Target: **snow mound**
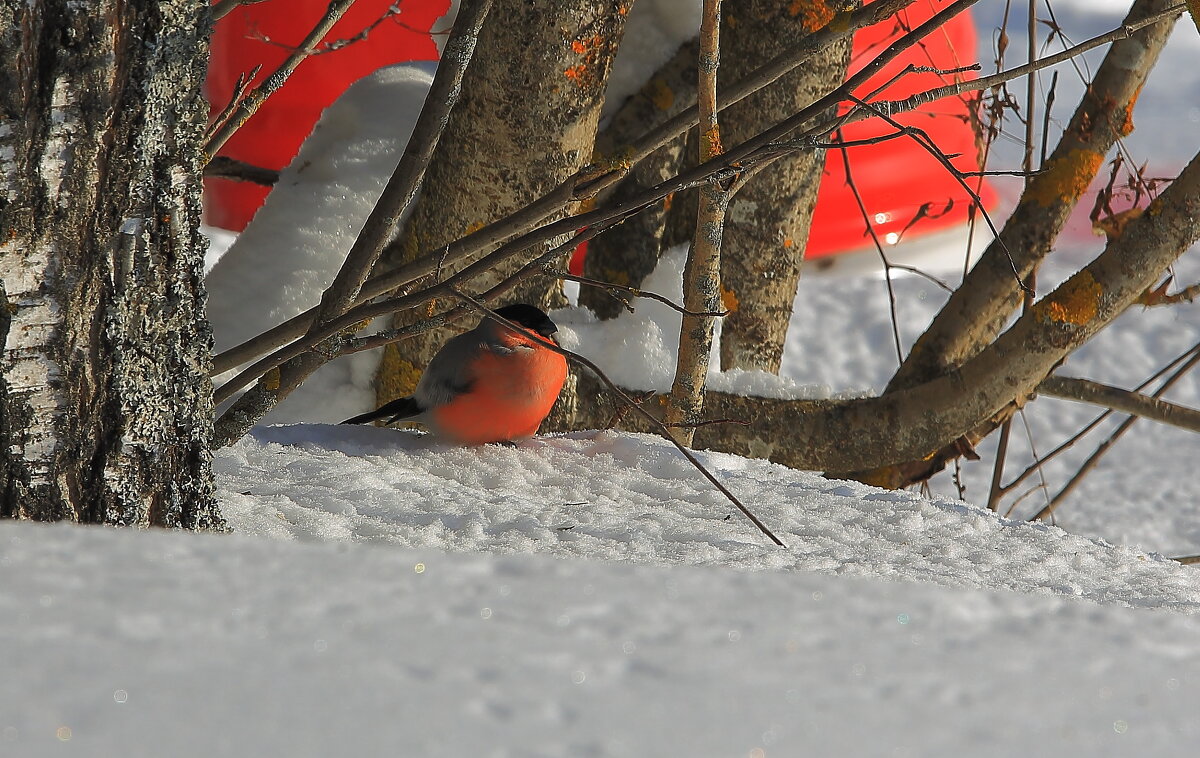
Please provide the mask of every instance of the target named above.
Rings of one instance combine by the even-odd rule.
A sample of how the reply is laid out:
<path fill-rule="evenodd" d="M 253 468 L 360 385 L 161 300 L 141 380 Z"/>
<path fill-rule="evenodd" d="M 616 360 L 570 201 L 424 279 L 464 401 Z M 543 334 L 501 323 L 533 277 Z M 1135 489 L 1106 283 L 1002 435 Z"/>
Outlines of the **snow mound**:
<path fill-rule="evenodd" d="M 209 294 L 208 312 L 217 352 L 234 346 L 318 304 L 322 292 L 331 283 L 402 155 L 433 79 L 426 64 L 403 64 L 384 68 L 352 85 L 323 115 L 250 224 L 220 258 L 205 279 Z M 374 405 L 371 383 L 379 356 L 371 353 L 343 358 L 322 368 L 268 416 L 268 421 L 341 420 Z"/>
<path fill-rule="evenodd" d="M 245 534 L 317 541 L 390 543 L 412 548 L 497 553 L 523 552 L 650 563 L 722 566 L 746 570 L 811 571 L 927 582 L 950 586 L 1068 595 L 1100 602 L 1200 611 L 1200 574 L 1176 562 L 1038 524 L 1008 521 L 973 505 L 829 480 L 768 462 L 715 453 L 702 453 L 706 465 L 790 547 L 776 549 L 666 442 L 653 436 L 606 433 L 538 438 L 514 446 L 450 447 L 428 436 L 372 427 L 296 425 L 262 428 L 215 458 L 223 510 L 235 530 Z"/>

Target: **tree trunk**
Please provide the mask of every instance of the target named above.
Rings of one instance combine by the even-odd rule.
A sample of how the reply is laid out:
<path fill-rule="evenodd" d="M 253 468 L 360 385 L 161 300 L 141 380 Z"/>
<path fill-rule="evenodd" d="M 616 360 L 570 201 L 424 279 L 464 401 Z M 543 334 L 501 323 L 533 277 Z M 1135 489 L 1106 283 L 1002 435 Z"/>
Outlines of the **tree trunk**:
<path fill-rule="evenodd" d="M 778 373 L 824 162 L 824 151 L 812 150 L 779 159 L 754 176 L 731 200 L 722 255 L 722 298 L 729 315 L 723 320 L 720 351 L 722 371 L 737 368 Z M 828 23 L 836 10 L 825 0 L 782 3 L 777 0 L 748 0 L 727 3 L 725 10 L 726 43 L 722 75 L 734 81 L 741 78 L 799 38 Z M 808 105 L 844 79 L 850 55 L 850 39 L 846 39 L 824 51 L 810 63 L 722 113 L 723 138 L 734 146 Z"/>
<path fill-rule="evenodd" d="M 722 285 L 724 306 L 732 312 L 722 323 L 721 367 L 778 371 L 825 155 L 816 150 L 775 161 L 734 195 L 730 205 L 722 249 Z M 726 0 L 723 6 L 721 79 L 728 82 L 739 80 L 807 34 L 827 24 L 837 9 L 823 0 L 784 2 L 777 0 Z M 592 241 L 585 264 L 589 277 L 637 287 L 654 268 L 661 250 L 691 238 L 696 216 L 695 193 L 687 192 L 675 197 L 669 208 L 651 208 Z M 759 92 L 721 112 L 722 141 L 735 146 L 814 101 L 842 81 L 850 57 L 849 37 L 821 52 L 812 61 Z M 695 102 L 696 44 L 683 47 L 621 110 L 598 143 L 604 156 L 619 160 L 623 144 Z M 694 138 L 669 144 L 642 163 L 618 189 L 614 199 L 622 199 L 677 172 L 696 151 Z M 579 301 L 606 319 L 619 313 L 619 303 L 602 291 L 583 288 Z"/>
<path fill-rule="evenodd" d="M 425 177 L 420 198 L 398 244 L 384 254 L 383 266 L 407 263 L 517 209 L 549 191 L 590 161 L 603 94 L 613 56 L 622 36 L 628 3 L 620 0 L 497 0 L 482 30 L 475 54 L 463 80 L 461 100 L 455 107 Z M 422 368 L 453 332 L 440 328 L 385 349 L 377 379 L 377 394 L 381 402 L 412 393 Z M 558 281 L 536 276 L 514 291 L 509 301 L 521 300 L 545 308 L 566 305 Z M 543 250 L 519 257 L 478 280 L 481 287 L 493 285 Z M 402 312 L 394 322 L 398 327 L 420 316 Z M 570 390 L 560 408 L 555 413 L 570 413 Z M 441 272 L 447 276 L 462 265 Z"/>
<path fill-rule="evenodd" d="M 652 125 L 664 122 L 696 103 L 698 43 L 686 44 L 636 93 L 625 102 L 596 140 L 596 154 L 602 162 L 621 160 L 629 145 Z M 673 198 L 646 209 L 590 241 L 584 263 L 584 273 L 588 277 L 621 285 L 637 287 L 654 271 L 665 243 L 666 226 Z M 616 187 L 609 201 L 619 203 L 680 173 L 689 157 L 696 154 L 695 144 L 687 153 L 688 137 L 681 136 L 657 150 L 637 165 L 628 177 Z M 621 302 L 605 291 L 594 287 L 581 287 L 578 302 L 604 319 L 615 318 L 622 310 Z M 693 201 L 690 220 L 695 222 L 695 205 Z"/>
<path fill-rule="evenodd" d="M 213 497 L 208 447 L 212 415 L 208 370 L 211 336 L 203 319 L 202 240 L 199 234 L 200 144 L 207 108 L 200 95 L 207 45 L 208 13 L 206 0 L 95 0 L 91 2 L 0 0 L 0 98 L 5 119 L 0 128 L 0 230 L 0 269 L 5 299 L 0 326 L 6 343 L 0 373 L 0 515 L 41 520 L 65 520 L 122 525 L 210 528 L 222 525 Z"/>

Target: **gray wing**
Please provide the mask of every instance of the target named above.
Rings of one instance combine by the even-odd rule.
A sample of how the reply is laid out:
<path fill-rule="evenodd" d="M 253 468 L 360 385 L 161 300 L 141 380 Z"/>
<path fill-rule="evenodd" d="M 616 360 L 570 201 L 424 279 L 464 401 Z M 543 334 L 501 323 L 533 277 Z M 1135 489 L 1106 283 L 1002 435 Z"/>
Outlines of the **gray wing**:
<path fill-rule="evenodd" d="M 470 390 L 474 379 L 470 368 L 481 351 L 487 349 L 486 344 L 476 329 L 454 337 L 447 341 L 435 355 L 420 378 L 413 396 L 423 408 L 430 409 L 446 404 L 456 396 Z"/>

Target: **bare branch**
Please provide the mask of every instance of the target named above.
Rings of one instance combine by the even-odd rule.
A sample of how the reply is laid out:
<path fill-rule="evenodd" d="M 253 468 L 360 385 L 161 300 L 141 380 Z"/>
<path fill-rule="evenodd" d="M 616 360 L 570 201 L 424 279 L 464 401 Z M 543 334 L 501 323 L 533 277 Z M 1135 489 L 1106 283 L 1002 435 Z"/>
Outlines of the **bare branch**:
<path fill-rule="evenodd" d="M 258 4 L 267 0 L 219 0 L 211 6 L 211 11 L 213 22 L 223 18 L 238 7 Z"/>
<path fill-rule="evenodd" d="M 1019 301 L 1020 289 L 1013 280 L 1014 263 L 1018 280 L 1023 280 L 1046 254 L 1111 145 L 1128 129 L 1130 111 L 1143 82 L 1170 34 L 1171 23 L 1159 23 L 1178 14 L 1180 5 L 1165 7 L 1169 0 L 1136 0 L 1123 26 L 1050 56 L 968 83 L 970 88 L 987 88 L 1069 58 L 1110 41 L 1119 40 L 1108 52 L 1098 74 L 1076 110 L 1070 128 L 1064 132 L 1043 171 L 1031 179 L 1019 203 L 997 237 L 916 344 L 888 386 L 889 391 L 924 381 L 973 355 L 994 339 Z M 959 93 L 964 84 L 956 83 L 893 104 L 873 103 L 871 107 L 887 112 L 890 107 L 907 107 L 940 93 Z"/>
<path fill-rule="evenodd" d="M 627 216 L 677 191 L 699 185 L 713 177 L 730 176 L 756 161 L 769 159 L 796 147 L 780 146 L 775 138 L 815 118 L 848 94 L 841 88 L 793 117 L 723 155 L 706 162 L 614 206 L 601 208 L 547 224 L 510 240 L 459 273 L 473 275 L 525 250 L 581 228 L 606 224 Z M 433 273 L 444 262 L 448 263 L 479 251 L 515 226 L 522 226 L 532 216 L 545 217 L 543 211 L 552 212 L 577 198 L 574 180 L 569 180 L 529 206 L 474 233 L 385 274 L 372 277 L 364 283 L 357 302 L 364 301 Z M 316 312 L 314 308 L 265 333 L 214 358 L 214 372 L 222 372 L 266 350 L 276 349 L 304 333 Z M 898 41 L 848 83 L 856 86 L 909 46 L 953 15 L 950 11 L 960 12 L 971 3 L 962 0 L 944 10 L 928 22 Z M 999 78 L 982 79 L 928 91 L 948 96 L 1028 73 L 1026 65 L 1007 72 Z M 1089 49 L 1101 43 L 1095 41 L 1125 34 L 1132 27 L 1126 26 L 1071 49 Z M 832 124 L 822 123 L 805 130 L 805 134 L 817 134 L 833 128 Z M 925 101 L 919 94 L 906 101 L 913 107 Z M 363 317 L 356 307 L 345 315 Z M 867 118 L 869 112 L 860 110 L 854 118 Z M 892 104 L 887 112 L 896 112 L 900 107 Z M 1050 65 L 1048 58 L 1036 66 Z"/>
<path fill-rule="evenodd" d="M 310 55 L 314 48 L 351 6 L 355 0 L 332 0 L 321 18 L 300 44 L 277 69 L 244 97 L 227 120 L 206 142 L 204 152 L 210 156 L 215 155 L 234 133 L 252 116 L 272 94 L 282 87 L 301 62 Z"/>
<path fill-rule="evenodd" d="M 851 190 L 862 219 L 865 228 L 869 234 L 884 268 L 885 280 L 889 301 L 889 307 L 894 343 L 898 365 L 904 361 L 896 308 L 897 304 L 892 278 L 892 265 L 885 252 L 877 231 L 870 218 L 864 202 L 853 177 L 847 149 L 844 144 L 839 130 L 833 142 L 837 147 L 841 156 L 847 185 Z"/>
<path fill-rule="evenodd" d="M 1163 400 L 1157 397 L 1115 387 L 1084 379 L 1052 375 L 1038 385 L 1039 394 L 1079 401 L 1108 408 L 1112 410 L 1194 431 L 1200 433 L 1200 411 Z"/>
<path fill-rule="evenodd" d="M 721 245 L 731 193 L 714 180 L 701 186 L 694 237 L 689 249 L 683 276 L 684 307 L 693 312 L 717 310 L 721 302 Z M 684 447 L 691 444 L 696 428 L 688 425 L 696 421 L 703 410 L 703 401 L 715 325 L 714 317 L 687 314 L 681 319 L 676 371 L 666 410 L 666 422 L 683 425 L 674 436 Z M 722 152 L 720 128 L 717 119 L 717 79 L 720 56 L 719 36 L 721 0 L 704 0 L 698 53 L 699 163 L 716 159 Z"/>
<path fill-rule="evenodd" d="M 1002 493 L 1008 493 L 1035 472 L 1040 473 L 1044 465 L 1070 448 L 1111 415 L 1113 411 L 1105 410 L 1075 434 L 1050 452 L 1025 469 L 1021 474 L 1000 489 Z M 1157 379 L 1186 361 L 1184 368 L 1169 378 L 1164 386 L 1151 395 L 1155 397 L 1159 396 L 1185 374 L 1200 360 L 1200 344 L 1196 344 L 1161 368 L 1134 389 L 1139 392 L 1147 387 Z"/>
<path fill-rule="evenodd" d="M 450 110 L 457 101 L 464 72 L 472 57 L 481 26 L 491 7 L 491 0 L 468 0 L 461 9 L 445 53 L 404 153 L 333 282 L 326 290 L 306 333 L 310 339 L 330 322 L 342 316 L 358 300 L 363 282 L 378 259 L 404 212 L 414 199 L 422 177 L 447 121 Z M 316 356 L 311 356 L 306 360 L 280 368 L 287 373 L 287 381 L 253 404 L 254 414 L 243 407 L 233 415 L 224 414 L 217 424 L 223 437 L 241 434 L 286 396 L 325 361 Z M 218 403 L 229 397 L 226 384 L 224 396 Z"/>
<path fill-rule="evenodd" d="M 1103 442 L 1098 447 L 1066 484 L 1043 509 L 1033 516 L 1030 520 L 1040 520 L 1052 514 L 1056 509 L 1108 451 L 1136 422 L 1139 417 L 1135 415 L 1124 420 L 1113 433 Z M 1154 392 L 1152 397 L 1159 397 L 1200 362 L 1200 351 L 1197 351 Z"/>
<path fill-rule="evenodd" d="M 224 156 L 216 156 L 203 168 L 203 176 L 211 178 L 221 178 L 233 180 L 250 182 L 264 186 L 272 186 L 278 181 L 280 172 L 276 170 L 262 167 Z"/>
<path fill-rule="evenodd" d="M 625 286 L 571 274 L 565 271 L 547 270 L 548 274 L 557 278 L 608 291 L 629 311 L 634 311 L 625 298 L 618 297 L 615 293 L 626 293 L 635 297 L 649 299 L 659 302 L 684 315 L 712 317 L 723 317 L 728 315 L 728 311 L 691 311 L 662 295 L 638 288 Z"/>

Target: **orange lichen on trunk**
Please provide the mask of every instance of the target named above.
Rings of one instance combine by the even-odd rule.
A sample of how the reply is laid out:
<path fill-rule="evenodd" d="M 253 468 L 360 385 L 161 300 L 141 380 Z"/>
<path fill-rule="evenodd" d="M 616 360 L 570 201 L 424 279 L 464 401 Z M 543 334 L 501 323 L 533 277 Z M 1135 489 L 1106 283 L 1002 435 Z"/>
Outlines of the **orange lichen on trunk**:
<path fill-rule="evenodd" d="M 1129 136 L 1134 130 L 1133 115 L 1135 106 L 1141 92 L 1141 87 L 1138 87 L 1129 101 L 1125 108 L 1125 116 L 1118 130 L 1119 134 L 1123 137 Z"/>
<path fill-rule="evenodd" d="M 675 94 L 667 83 L 661 78 L 656 77 L 647 84 L 647 93 L 653 105 L 661 111 L 669 111 L 675 103 Z"/>
<path fill-rule="evenodd" d="M 1032 180 L 1026 191 L 1023 199 L 1047 207 L 1063 204 L 1073 204 L 1087 189 L 1099 170 L 1103 162 L 1103 155 L 1095 151 L 1078 149 L 1069 152 L 1066 156 L 1049 161 L 1043 171 Z"/>
<path fill-rule="evenodd" d="M 1095 318 L 1098 312 L 1100 299 L 1103 294 L 1103 289 L 1090 272 L 1085 269 L 1060 286 L 1052 295 L 1034 305 L 1033 310 L 1036 318 L 1045 323 L 1060 323 L 1081 326 Z"/>
<path fill-rule="evenodd" d="M 702 133 L 701 138 L 703 143 L 702 152 L 702 156 L 707 160 L 723 153 L 719 126 L 714 124 Z"/>
<path fill-rule="evenodd" d="M 725 288 L 722 284 L 721 289 L 721 298 L 722 306 L 726 311 L 733 312 L 737 311 L 739 306 L 739 300 L 736 294 L 733 290 Z"/>
<path fill-rule="evenodd" d="M 836 11 L 827 3 L 823 0 L 792 0 L 787 9 L 788 14 L 793 17 L 800 17 L 802 26 L 808 31 L 812 32 L 824 27 L 835 17 Z"/>

